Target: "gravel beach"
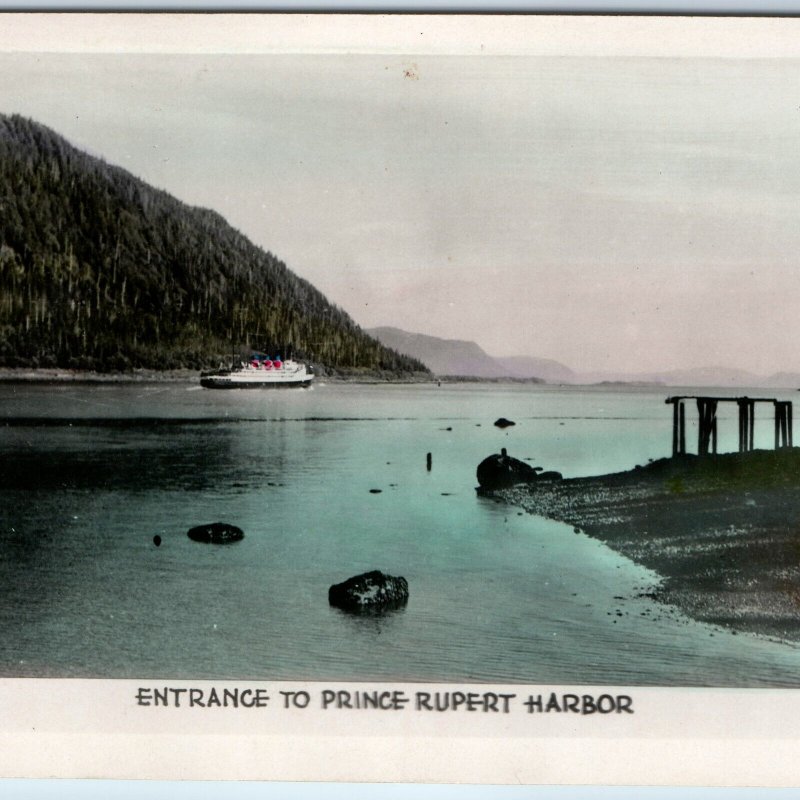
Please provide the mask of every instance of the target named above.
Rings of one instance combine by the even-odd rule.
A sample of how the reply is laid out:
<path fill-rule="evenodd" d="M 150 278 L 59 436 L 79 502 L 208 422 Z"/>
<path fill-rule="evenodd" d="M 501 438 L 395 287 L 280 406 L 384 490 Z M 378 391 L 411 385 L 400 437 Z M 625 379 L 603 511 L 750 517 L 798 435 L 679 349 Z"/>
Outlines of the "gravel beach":
<path fill-rule="evenodd" d="M 535 482 L 495 492 L 494 496 L 532 513 L 570 524 L 575 530 L 598 539 L 634 561 L 656 571 L 664 579 L 652 597 L 700 621 L 785 640 L 800 641 L 800 448 L 698 457 L 689 455 L 660 460 L 623 473 L 553 482 Z"/>

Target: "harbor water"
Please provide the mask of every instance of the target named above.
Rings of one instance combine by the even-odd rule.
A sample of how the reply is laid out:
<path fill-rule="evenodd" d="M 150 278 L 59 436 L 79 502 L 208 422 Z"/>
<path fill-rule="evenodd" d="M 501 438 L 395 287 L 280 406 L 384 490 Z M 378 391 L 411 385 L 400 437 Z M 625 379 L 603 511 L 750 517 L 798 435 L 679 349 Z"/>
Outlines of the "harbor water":
<path fill-rule="evenodd" d="M 604 386 L 587 389 L 516 384 L 364 385 L 320 382 L 309 390 L 213 392 L 193 383 L 0 385 L 0 445 L 4 475 L 0 491 L 0 675 L 8 676 L 448 681 L 689 686 L 800 686 L 800 647 L 702 625 L 645 597 L 659 577 L 573 529 L 475 495 L 475 468 L 484 457 L 505 447 L 511 455 L 571 477 L 623 470 L 669 454 L 672 421 L 665 388 Z M 411 590 L 407 607 L 377 616 L 354 616 L 328 606 L 328 586 L 373 568 L 407 578 Z M 185 535 L 189 528 L 216 520 L 244 529 L 245 540 L 222 547 L 194 542 Z M 721 419 L 720 449 L 732 448 L 737 423 Z M 501 415 L 517 422 L 503 431 L 492 424 Z M 756 430 L 770 447 L 771 424 Z"/>

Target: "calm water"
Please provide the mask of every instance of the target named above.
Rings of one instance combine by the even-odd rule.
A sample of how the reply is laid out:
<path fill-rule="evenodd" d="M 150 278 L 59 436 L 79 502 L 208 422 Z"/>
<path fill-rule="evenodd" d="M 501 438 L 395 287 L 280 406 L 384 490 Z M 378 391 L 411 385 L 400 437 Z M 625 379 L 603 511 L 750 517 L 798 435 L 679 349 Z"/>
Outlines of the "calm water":
<path fill-rule="evenodd" d="M 635 596 L 653 584 L 654 575 L 569 528 L 475 496 L 475 468 L 483 457 L 500 449 L 570 476 L 624 469 L 667 454 L 672 426 L 664 391 L 481 385 L 367 386 L 322 384 L 304 392 L 212 392 L 187 384 L 110 386 L 0 386 L 2 481 L 0 495 L 0 675 L 58 676 L 481 681 L 744 686 L 800 684 L 800 648 L 709 628 Z M 379 617 L 354 617 L 328 607 L 327 587 L 357 573 L 375 568 L 407 577 L 412 595 L 406 609 Z M 219 520 L 242 526 L 246 539 L 220 548 L 189 541 L 188 527 Z M 732 447 L 736 422 L 721 422 L 722 445 Z M 500 415 L 516 420 L 517 425 L 502 432 L 491 424 Z M 769 447 L 772 425 L 765 422 L 760 431 Z M 434 455 L 431 473 L 424 466 L 428 451 Z"/>

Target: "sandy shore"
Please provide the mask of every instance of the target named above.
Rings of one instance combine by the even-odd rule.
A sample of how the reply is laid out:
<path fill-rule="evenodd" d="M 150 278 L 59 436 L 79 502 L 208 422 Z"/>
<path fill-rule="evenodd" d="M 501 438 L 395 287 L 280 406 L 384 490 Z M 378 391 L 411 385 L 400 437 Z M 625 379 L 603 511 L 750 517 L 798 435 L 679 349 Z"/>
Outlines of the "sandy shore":
<path fill-rule="evenodd" d="M 700 458 L 693 456 L 664 459 L 630 471 L 611 475 L 517 486 L 493 494 L 532 513 L 567 523 L 664 577 L 661 585 L 652 596 L 698 620 L 740 631 L 747 631 L 785 640 L 800 641 L 800 449 L 730 454 Z"/>

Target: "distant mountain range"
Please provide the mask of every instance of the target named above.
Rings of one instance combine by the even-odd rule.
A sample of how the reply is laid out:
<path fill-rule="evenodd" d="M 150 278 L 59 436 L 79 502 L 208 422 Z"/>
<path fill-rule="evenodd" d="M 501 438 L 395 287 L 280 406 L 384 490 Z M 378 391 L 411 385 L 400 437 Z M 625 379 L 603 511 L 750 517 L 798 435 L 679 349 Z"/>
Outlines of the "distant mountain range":
<path fill-rule="evenodd" d="M 635 383 L 652 383 L 673 386 L 768 388 L 781 388 L 785 389 L 800 388 L 800 373 L 780 372 L 765 376 L 739 369 L 720 366 L 646 373 L 584 373 L 577 376 L 580 383 L 616 382 Z"/>
<path fill-rule="evenodd" d="M 427 365 L 434 374 L 441 376 L 466 376 L 480 378 L 537 378 L 549 383 L 581 384 L 612 383 L 656 384 L 669 386 L 752 387 L 793 389 L 800 388 L 800 373 L 781 372 L 765 376 L 739 369 L 720 366 L 636 373 L 598 372 L 578 373 L 556 360 L 526 356 L 495 357 L 488 354 L 476 343 L 471 341 L 451 340 L 406 331 L 392 327 L 378 327 L 365 331 L 387 347 L 417 359 Z"/>

